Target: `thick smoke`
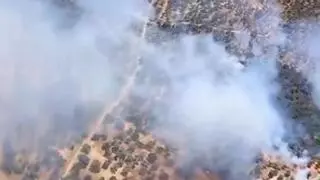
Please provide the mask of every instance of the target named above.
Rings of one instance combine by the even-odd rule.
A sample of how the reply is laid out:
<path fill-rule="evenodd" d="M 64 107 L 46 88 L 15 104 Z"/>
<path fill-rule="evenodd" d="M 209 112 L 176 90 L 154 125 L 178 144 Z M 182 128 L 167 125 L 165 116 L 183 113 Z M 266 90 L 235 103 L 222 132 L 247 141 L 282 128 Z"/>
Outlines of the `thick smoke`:
<path fill-rule="evenodd" d="M 279 13 L 275 9 L 269 14 L 263 15 L 256 23 L 256 32 L 263 35 L 273 34 L 269 36 L 256 38 L 253 43 L 254 57 L 246 60 L 248 64 L 246 68 L 239 62 L 239 58 L 230 54 L 225 50 L 225 46 L 214 42 L 212 36 L 205 36 L 201 35 L 193 36 L 186 35 L 169 42 L 153 47 L 149 47 L 145 60 L 146 67 L 158 69 L 152 72 L 161 72 L 167 77 L 169 86 L 165 104 L 166 108 L 160 107 L 160 110 L 155 107 L 156 124 L 154 130 L 155 135 L 162 138 L 172 146 L 176 146 L 181 152 L 179 159 L 181 167 L 188 170 L 194 165 L 204 166 L 223 173 L 227 179 L 247 179 L 255 158 L 262 151 L 266 152 L 272 151 L 274 146 L 281 146 L 285 155 L 290 154 L 285 144 L 282 140 L 286 134 L 284 127 L 286 117 L 282 114 L 282 110 L 276 101 L 276 96 L 279 90 L 279 86 L 275 80 L 278 74 L 276 63 L 278 57 L 277 46 L 285 43 L 285 37 L 280 29 Z M 248 36 L 245 31 L 238 34 L 237 38 L 243 46 L 248 46 Z"/>
<path fill-rule="evenodd" d="M 145 76 L 157 76 L 160 71 L 166 78 L 169 91 L 165 96 L 165 108 L 153 107 L 155 118 L 154 134 L 172 145 L 181 148 L 180 161 L 182 168 L 198 164 L 208 166 L 218 171 L 232 170 L 227 178 L 246 179 L 254 158 L 262 151 L 272 151 L 274 146 L 283 146 L 282 138 L 288 133 L 284 126 L 286 119 L 275 99 L 280 87 L 275 80 L 278 74 L 277 69 L 278 52 L 276 46 L 283 45 L 286 39 L 280 27 L 281 20 L 278 11 L 264 15 L 256 23 L 257 33 L 267 37 L 257 37 L 253 44 L 254 56 L 248 60 L 246 67 L 240 63 L 238 57 L 229 54 L 222 44 L 214 43 L 211 36 L 196 36 L 186 35 L 162 44 L 145 43 L 142 49 L 138 45 L 140 27 L 149 12 L 146 2 L 126 0 L 119 1 L 103 0 L 82 1 L 63 7 L 47 2 L 27 0 L 0 0 L 0 79 L 1 85 L 0 94 L 1 128 L 2 136 L 8 134 L 26 138 L 26 134 L 30 135 L 30 131 L 36 132 L 34 136 L 72 132 L 79 134 L 85 132 L 90 120 L 94 120 L 105 105 L 116 99 L 123 84 L 135 66 L 135 58 L 142 52 Z M 147 96 L 151 90 L 149 86 L 137 87 L 139 96 Z M 239 41 L 248 46 L 248 35 L 238 35 Z M 288 153 L 284 144 L 284 154 Z M 22 134 L 16 135 L 17 130 Z"/>
<path fill-rule="evenodd" d="M 239 63 L 237 58 L 228 54 L 223 47 L 212 42 L 211 36 L 204 36 L 200 37 L 186 37 L 171 46 L 167 44 L 160 52 L 168 56 L 160 56 L 156 53 L 151 59 L 156 63 L 158 68 L 163 67 L 170 80 L 170 97 L 167 103 L 169 107 L 167 112 L 156 112 L 160 122 L 155 129 L 155 134 L 165 139 L 183 151 L 181 162 L 182 167 L 201 162 L 214 169 L 223 171 L 230 168 L 234 170 L 234 177 L 242 178 L 253 163 L 254 158 L 262 151 L 271 151 L 273 146 L 280 142 L 285 133 L 283 118 L 275 104 L 275 98 L 279 88 L 275 80 L 277 72 L 275 59 L 252 59 L 252 64 L 245 68 Z M 205 160 L 198 158 L 207 158 Z"/>
<path fill-rule="evenodd" d="M 60 6 L 54 2 L 21 0 L 14 1 L 0 0 L 0 36 L 1 88 L 0 92 L 1 118 L 1 136 L 8 136 L 12 135 L 21 137 L 36 136 L 55 137 L 66 133 L 70 134 L 75 133 L 79 135 L 87 130 L 88 123 L 97 117 L 104 105 L 113 101 L 117 96 L 127 73 L 131 71 L 129 61 L 139 49 L 135 48 L 137 37 L 131 29 L 134 21 L 139 22 L 145 10 L 130 1 L 82 1 L 77 4 L 64 4 Z M 44 138 L 45 142 L 51 138 Z M 34 131 L 36 135 L 29 133 Z"/>
<path fill-rule="evenodd" d="M 307 160 L 297 158 L 290 152 L 284 139 L 292 136 L 291 129 L 286 129 L 286 125 L 292 123 L 277 99 L 280 88 L 277 80 L 278 78 L 279 47 L 286 46 L 290 39 L 281 28 L 282 22 L 277 4 L 270 4 L 271 8 L 269 12 L 258 18 L 255 26 L 258 36 L 252 41 L 253 57 L 245 60 L 247 63 L 246 67 L 239 63 L 240 59 L 227 53 L 224 45 L 214 43 L 211 36 L 184 36 L 172 42 L 166 43 L 162 46 L 158 46 L 152 49 L 146 61 L 154 65 L 157 69 L 161 69 L 168 79 L 170 88 L 166 104 L 168 106 L 166 110 L 155 108 L 155 115 L 158 120 L 154 129 L 154 133 L 182 151 L 179 158 L 181 167 L 188 170 L 194 165 L 209 167 L 219 172 L 227 179 L 248 179 L 249 171 L 254 165 L 255 158 L 262 152 L 272 152 L 276 150 L 288 161 L 305 163 Z M 249 42 L 247 32 L 243 31 L 237 37 L 241 44 L 248 47 Z"/>
<path fill-rule="evenodd" d="M 306 74 L 313 86 L 313 98 L 318 107 L 320 107 L 320 92 L 319 73 L 320 73 L 319 69 L 320 65 L 319 62 L 320 54 L 318 50 L 318 43 L 320 39 L 319 32 L 319 25 L 318 25 L 314 23 L 308 23 L 309 28 L 306 28 L 308 33 L 299 41 L 302 41 L 304 45 L 302 49 L 300 50 L 308 56 L 308 60 L 307 64 L 305 68 Z"/>

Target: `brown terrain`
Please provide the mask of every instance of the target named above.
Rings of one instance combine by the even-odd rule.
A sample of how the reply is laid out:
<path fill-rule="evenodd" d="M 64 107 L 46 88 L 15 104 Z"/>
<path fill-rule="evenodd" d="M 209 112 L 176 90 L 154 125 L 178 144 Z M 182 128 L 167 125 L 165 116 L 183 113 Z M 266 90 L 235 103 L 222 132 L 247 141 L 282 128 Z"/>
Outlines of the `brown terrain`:
<path fill-rule="evenodd" d="M 41 156 L 29 151 L 10 151 L 10 145 L 4 144 L 1 157 L 2 167 L 0 174 L 0 180 L 57 180 L 61 178 L 67 180 L 155 180 L 182 180 L 187 179 L 176 163 L 175 159 L 181 151 L 172 148 L 146 130 L 145 126 L 148 122 L 147 117 L 143 115 L 134 120 L 130 117 L 125 121 L 113 120 L 116 116 L 130 106 L 130 102 L 133 98 L 130 93 L 139 74 L 142 70 L 141 58 L 138 54 L 135 60 L 136 65 L 115 102 L 107 105 L 100 116 L 89 129 L 87 135 L 83 137 L 80 142 L 71 141 L 67 147 L 49 147 L 47 154 Z M 193 34 L 206 33 L 218 34 L 226 44 L 229 52 L 242 56 L 250 56 L 250 49 L 244 48 L 238 48 L 237 42 L 231 40 L 235 34 L 246 28 L 253 29 L 253 22 L 256 14 L 266 9 L 264 2 L 258 0 L 240 1 L 236 3 L 231 0 L 223 1 L 217 0 L 214 5 L 210 0 L 187 0 L 183 3 L 171 0 L 159 0 L 152 3 L 156 11 L 156 19 L 145 23 L 141 33 L 141 39 L 146 37 L 149 26 L 156 26 L 163 31 L 173 30 L 178 33 L 189 33 Z M 285 96 L 292 108 L 294 118 L 308 117 L 311 113 L 319 117 L 315 106 L 310 97 L 310 92 L 305 93 L 304 89 L 308 87 L 301 74 L 290 62 L 294 61 L 288 52 L 283 55 L 282 61 L 279 66 L 281 74 L 280 81 L 284 87 L 280 99 Z M 262 153 L 262 157 L 253 171 L 257 179 L 265 180 L 269 179 L 286 180 L 294 179 L 296 172 L 302 169 L 309 169 L 309 179 L 320 178 L 320 160 L 314 157 L 308 165 L 303 166 L 287 162 L 277 155 L 266 154 Z M 298 18 L 306 18 L 317 17 L 320 9 L 316 1 L 291 1 L 279 0 L 283 7 L 283 18 L 287 21 L 293 21 Z M 215 172 L 211 172 L 201 167 L 195 167 L 188 173 L 188 178 L 198 180 L 216 180 L 223 179 Z M 151 103 L 155 103 L 164 94 L 165 83 L 163 88 L 156 89 L 154 99 L 145 100 L 139 108 L 140 114 L 146 114 Z M 255 34 L 263 38 L 267 34 Z M 312 124 L 313 129 L 319 124 Z M 251 35 L 258 33 L 253 30 Z"/>

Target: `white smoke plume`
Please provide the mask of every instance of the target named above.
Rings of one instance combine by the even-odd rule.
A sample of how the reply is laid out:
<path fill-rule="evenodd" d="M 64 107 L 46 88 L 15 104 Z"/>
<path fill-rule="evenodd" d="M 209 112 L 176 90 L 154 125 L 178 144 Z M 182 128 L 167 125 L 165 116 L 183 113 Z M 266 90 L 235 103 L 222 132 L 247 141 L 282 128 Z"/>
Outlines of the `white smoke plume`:
<path fill-rule="evenodd" d="M 292 123 L 285 113 L 277 98 L 280 87 L 276 80 L 278 76 L 278 69 L 276 65 L 279 60 L 279 46 L 285 46 L 289 40 L 281 28 L 282 21 L 279 12 L 276 7 L 268 14 L 262 16 L 256 23 L 257 33 L 266 37 L 258 37 L 253 43 L 254 57 L 249 60 L 247 67 L 243 67 L 238 58 L 226 53 L 224 45 L 212 43 L 212 36 L 187 36 L 170 43 L 165 43 L 164 47 L 158 46 L 151 50 L 147 62 L 152 61 L 157 69 L 162 69 L 168 78 L 170 85 L 166 111 L 156 110 L 155 115 L 158 121 L 155 126 L 154 133 L 182 151 L 180 159 L 182 168 L 188 169 L 195 165 L 204 165 L 223 174 L 223 178 L 230 179 L 249 179 L 249 171 L 254 164 L 255 157 L 261 152 L 273 152 L 275 147 L 285 160 L 299 164 L 305 163 L 308 159 L 295 157 L 289 150 L 284 138 L 291 135 L 291 129 L 287 129 L 286 125 Z M 239 34 L 240 39 L 247 41 L 247 36 Z"/>
<path fill-rule="evenodd" d="M 281 20 L 278 13 L 264 16 L 257 23 L 257 31 L 263 34 L 272 33 L 272 37 L 265 37 L 253 43 L 256 56 L 250 59 L 247 68 L 238 62 L 238 58 L 229 54 L 223 45 L 214 43 L 211 36 L 196 36 L 186 35 L 163 44 L 145 43 L 142 48 L 137 46 L 139 26 L 149 13 L 147 2 L 125 0 L 119 1 L 105 0 L 79 1 L 76 10 L 79 14 L 70 14 L 69 10 L 56 6 L 49 2 L 26 0 L 0 0 L 0 108 L 1 114 L 0 119 L 3 135 L 16 129 L 20 125 L 30 131 L 58 133 L 71 131 L 85 132 L 89 120 L 94 120 L 103 106 L 116 99 L 124 80 L 134 67 L 132 61 L 138 53 L 142 53 L 147 76 L 155 76 L 155 72 L 161 72 L 168 78 L 169 94 L 167 94 L 165 112 L 154 107 L 156 119 L 154 133 L 171 144 L 182 147 L 181 163 L 183 168 L 199 161 L 219 171 L 230 170 L 228 178 L 238 177 L 238 180 L 246 179 L 254 158 L 262 151 L 272 151 L 274 146 L 283 144 L 282 139 L 286 135 L 285 118 L 275 99 L 280 87 L 275 80 L 277 76 L 276 62 L 278 57 L 276 46 L 284 43 L 286 39 L 279 28 Z M 150 88 L 142 86 L 137 88 L 140 96 L 148 96 Z M 241 36 L 246 40 L 248 36 Z"/>
<path fill-rule="evenodd" d="M 309 57 L 306 70 L 307 77 L 309 77 L 309 79 L 313 86 L 313 98 L 315 103 L 320 107 L 320 94 L 319 71 L 320 64 L 319 63 L 320 54 L 318 48 L 318 43 L 320 39 L 319 32 L 319 27 L 317 24 L 313 23 L 309 23 L 306 25 L 310 27 L 305 29 L 309 33 L 305 33 L 308 34 L 304 36 L 301 41 L 303 42 L 304 46 L 301 47 L 301 51 L 303 52 Z"/>
<path fill-rule="evenodd" d="M 0 79 L 1 85 L 0 96 L 1 116 L 0 120 L 1 126 L 1 136 L 9 136 L 13 134 L 18 137 L 17 131 L 21 133 L 20 138 L 30 136 L 30 132 L 43 133 L 52 133 L 50 137 L 68 132 L 82 133 L 87 130 L 88 121 L 96 118 L 105 104 L 114 100 L 117 96 L 125 75 L 130 71 L 125 69 L 134 51 L 140 50 L 135 47 L 137 38 L 132 29 L 131 25 L 146 13 L 141 7 L 145 7 L 129 1 L 90 1 L 80 1 L 77 5 L 67 4 L 60 7 L 53 2 L 46 1 L 18 0 L 12 1 L 0 0 L 0 9 L 0 58 L 1 70 Z"/>
<path fill-rule="evenodd" d="M 275 80 L 277 73 L 275 65 L 275 59 L 255 59 L 249 67 L 245 68 L 239 63 L 237 58 L 228 54 L 222 46 L 214 44 L 209 36 L 204 37 L 187 37 L 173 46 L 159 52 L 166 55 L 170 53 L 170 57 L 157 54 L 150 59 L 156 61 L 157 67 L 163 67 L 170 80 L 171 90 L 170 94 L 168 115 L 166 121 L 160 114 L 164 112 L 157 113 L 159 120 L 165 121 L 157 123 L 160 127 L 155 127 L 155 134 L 186 151 L 186 156 L 181 157 L 182 166 L 188 166 L 188 163 L 200 163 L 195 161 L 199 161 L 217 169 L 226 167 L 238 171 L 248 170 L 254 159 L 261 151 L 270 151 L 274 145 L 280 142 L 285 133 L 283 118 L 279 111 L 274 104 L 278 86 Z M 240 172 L 232 172 L 238 178 L 244 178 Z M 196 158 L 208 158 L 204 161 Z"/>

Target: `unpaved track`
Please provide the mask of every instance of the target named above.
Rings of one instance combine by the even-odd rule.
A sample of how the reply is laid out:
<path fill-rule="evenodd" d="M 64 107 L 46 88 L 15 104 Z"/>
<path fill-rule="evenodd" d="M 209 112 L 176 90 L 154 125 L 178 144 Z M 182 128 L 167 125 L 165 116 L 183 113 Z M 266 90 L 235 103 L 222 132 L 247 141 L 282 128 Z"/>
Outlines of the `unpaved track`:
<path fill-rule="evenodd" d="M 71 169 L 77 158 L 76 158 L 80 152 L 80 151 L 84 144 L 86 144 L 98 130 L 104 122 L 106 116 L 112 113 L 115 108 L 125 100 L 126 100 L 132 89 L 134 85 L 135 81 L 136 78 L 140 71 L 142 67 L 141 63 L 140 62 L 143 56 L 139 55 L 136 59 L 136 67 L 129 78 L 128 78 L 126 83 L 123 88 L 122 88 L 118 97 L 112 104 L 107 104 L 102 114 L 97 120 L 94 127 L 93 128 L 88 135 L 85 140 L 83 140 L 81 144 L 76 151 L 67 164 L 64 172 L 62 176 L 62 178 L 66 177 L 70 172 Z M 142 31 L 140 37 L 138 45 L 140 45 L 145 38 L 149 20 L 148 18 L 144 23 Z M 151 5 L 152 7 L 152 2 Z"/>

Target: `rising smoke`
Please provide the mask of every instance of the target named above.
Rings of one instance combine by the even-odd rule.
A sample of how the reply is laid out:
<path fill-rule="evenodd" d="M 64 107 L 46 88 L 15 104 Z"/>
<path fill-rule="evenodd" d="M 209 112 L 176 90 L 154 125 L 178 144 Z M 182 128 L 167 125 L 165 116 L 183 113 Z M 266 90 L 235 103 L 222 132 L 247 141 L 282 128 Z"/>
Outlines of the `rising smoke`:
<path fill-rule="evenodd" d="M 197 36 L 185 35 L 164 44 L 154 44 L 146 41 L 145 46 L 137 47 L 139 26 L 149 12 L 147 4 L 128 0 L 116 1 L 106 0 L 80 1 L 75 5 L 71 4 L 77 13 L 73 14 L 67 7 L 61 7 L 49 2 L 26 0 L 0 0 L 0 77 L 1 87 L 0 91 L 1 135 L 24 137 L 28 136 L 43 137 L 48 135 L 74 132 L 78 135 L 86 131 L 87 125 L 94 119 L 105 104 L 109 104 L 117 97 L 123 83 L 134 67 L 133 61 L 139 53 L 143 53 L 145 66 L 147 70 L 145 76 L 155 76 L 154 72 L 161 72 L 168 78 L 170 93 L 166 95 L 166 110 L 153 108 L 157 125 L 153 130 L 154 134 L 164 139 L 170 144 L 177 146 L 182 150 L 180 161 L 182 168 L 198 163 L 222 171 L 230 170 L 228 178 L 246 179 L 248 170 L 251 166 L 255 157 L 262 151 L 272 151 L 275 145 L 279 146 L 283 144 L 282 139 L 288 132 L 283 124 L 288 120 L 275 99 L 280 87 L 275 80 L 278 74 L 277 69 L 278 52 L 276 46 L 285 44 L 287 40 L 280 27 L 281 22 L 279 13 L 275 10 L 256 21 L 257 33 L 266 34 L 271 33 L 271 36 L 257 38 L 253 43 L 254 55 L 245 66 L 238 62 L 239 58 L 228 53 L 222 44 L 214 43 L 211 36 Z M 244 46 L 248 46 L 248 36 L 244 34 L 237 36 Z M 147 95 L 150 89 L 140 86 L 137 93 L 141 96 Z M 319 91 L 317 78 L 313 77 L 315 86 L 315 93 Z M 30 131 L 37 132 L 30 136 Z M 20 131 L 20 136 L 15 132 Z"/>
<path fill-rule="evenodd" d="M 279 92 L 279 84 L 276 83 L 278 54 L 276 46 L 284 44 L 286 39 L 280 28 L 279 14 L 273 13 L 261 17 L 257 22 L 256 28 L 259 34 L 273 33 L 272 37 L 264 37 L 258 38 L 253 42 L 255 51 L 252 58 L 245 60 L 249 63 L 246 68 L 239 62 L 239 58 L 228 53 L 223 45 L 212 42 L 212 36 L 187 36 L 161 47 L 157 46 L 148 60 L 153 61 L 156 67 L 162 69 L 170 81 L 170 93 L 167 104 L 169 105 L 167 111 L 155 111 L 158 119 L 157 127 L 154 129 L 154 133 L 182 151 L 180 162 L 182 169 L 188 169 L 195 165 L 205 166 L 221 173 L 225 179 L 248 179 L 248 173 L 253 164 L 256 157 L 262 151 L 267 152 L 272 151 L 274 146 L 281 146 L 282 151 L 287 157 L 291 155 L 282 139 L 287 133 L 283 125 L 287 121 L 276 101 L 276 97 Z M 241 44 L 248 46 L 248 37 L 245 31 L 237 36 Z"/>
<path fill-rule="evenodd" d="M 183 152 L 180 160 L 183 168 L 193 164 L 201 164 L 219 171 L 231 170 L 226 178 L 247 179 L 246 174 L 251 167 L 254 159 L 262 151 L 271 151 L 274 145 L 280 143 L 285 134 L 285 130 L 283 126 L 284 118 L 274 104 L 279 87 L 275 80 L 277 73 L 275 59 L 269 59 L 270 54 L 262 59 L 252 59 L 252 63 L 246 68 L 238 62 L 237 58 L 227 53 L 222 46 L 213 43 L 209 35 L 202 37 L 187 37 L 171 47 L 161 51 L 162 54 L 171 54 L 168 59 L 161 58 L 156 63 L 158 67 L 163 67 L 170 80 L 171 89 L 167 112 L 156 112 L 160 122 L 155 129 L 155 134 L 165 139 L 174 146 L 178 146 Z M 167 115 L 164 121 L 163 114 Z M 159 58 L 152 58 L 153 61 Z"/>
<path fill-rule="evenodd" d="M 47 136 L 49 131 L 51 135 L 58 134 L 71 133 L 81 134 L 87 130 L 88 120 L 93 119 L 97 116 L 104 104 L 112 101 L 116 98 L 127 72 L 125 65 L 137 48 L 133 49 L 136 42 L 132 32 L 127 30 L 135 19 L 142 15 L 135 12 L 143 12 L 143 9 L 136 10 L 131 1 L 111 2 L 95 1 L 88 3 L 82 0 L 79 5 L 67 4 L 62 8 L 51 2 L 22 0 L 14 1 L 0 0 L 0 23 L 2 28 L 0 32 L 1 89 L 0 97 L 1 101 L 1 136 L 13 135 L 18 136 L 17 131 L 21 134 L 19 138 L 29 136 L 30 131 L 36 132 L 37 136 Z M 71 8 L 78 8 L 80 13 L 76 16 L 67 12 Z M 44 141 L 50 139 L 45 137 Z"/>

